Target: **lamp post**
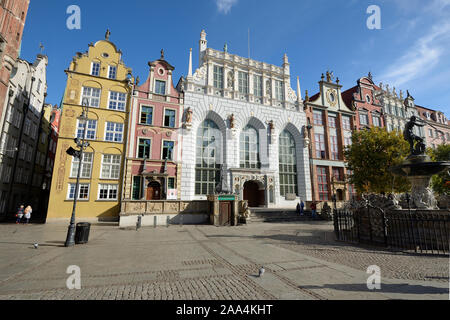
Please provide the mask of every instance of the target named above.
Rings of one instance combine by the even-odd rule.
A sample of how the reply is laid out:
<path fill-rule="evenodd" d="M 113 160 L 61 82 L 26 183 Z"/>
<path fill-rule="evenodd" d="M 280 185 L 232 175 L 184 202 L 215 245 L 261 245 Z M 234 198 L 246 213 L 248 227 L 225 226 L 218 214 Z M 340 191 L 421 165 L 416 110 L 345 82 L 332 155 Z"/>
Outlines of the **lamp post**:
<path fill-rule="evenodd" d="M 79 137 L 75 138 L 75 142 L 80 150 L 76 150 L 71 147 L 66 151 L 69 155 L 79 159 L 79 165 L 77 173 L 77 177 L 74 195 L 74 200 L 72 214 L 65 244 L 65 247 L 71 247 L 75 245 L 75 218 L 76 206 L 79 193 L 79 183 L 82 164 L 82 159 L 84 150 L 91 145 L 87 142 L 85 142 L 87 128 L 88 122 L 88 110 L 89 102 L 87 98 L 84 98 L 82 104 L 82 114 L 79 118 L 80 122 L 84 123 L 83 136 L 82 134 L 81 142 Z"/>

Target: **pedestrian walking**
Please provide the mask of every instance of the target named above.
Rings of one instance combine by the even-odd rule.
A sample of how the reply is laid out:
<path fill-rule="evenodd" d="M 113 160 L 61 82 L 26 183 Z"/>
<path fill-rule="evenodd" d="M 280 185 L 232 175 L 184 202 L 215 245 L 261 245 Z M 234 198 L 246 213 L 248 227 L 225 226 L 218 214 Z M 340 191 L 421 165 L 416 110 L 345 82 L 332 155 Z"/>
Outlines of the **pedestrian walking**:
<path fill-rule="evenodd" d="M 31 218 L 32 208 L 31 206 L 27 206 L 27 208 L 25 210 L 25 214 L 24 216 L 26 220 L 26 224 L 29 224 L 29 222 Z"/>
<path fill-rule="evenodd" d="M 300 215 L 303 216 L 304 214 L 304 210 L 305 204 L 302 200 L 300 204 L 301 208 Z"/>
<path fill-rule="evenodd" d="M 316 217 L 316 213 L 317 207 L 316 202 L 312 202 L 312 203 L 310 207 L 312 212 L 312 218 L 315 219 L 316 219 L 317 215 Z"/>
<path fill-rule="evenodd" d="M 25 212 L 24 205 L 21 205 L 18 210 L 18 211 L 16 215 L 17 219 L 16 220 L 16 224 L 19 224 L 21 221 L 24 215 L 24 210 Z"/>
<path fill-rule="evenodd" d="M 297 214 L 301 215 L 301 206 L 299 202 L 297 205 L 296 212 L 297 210 Z"/>

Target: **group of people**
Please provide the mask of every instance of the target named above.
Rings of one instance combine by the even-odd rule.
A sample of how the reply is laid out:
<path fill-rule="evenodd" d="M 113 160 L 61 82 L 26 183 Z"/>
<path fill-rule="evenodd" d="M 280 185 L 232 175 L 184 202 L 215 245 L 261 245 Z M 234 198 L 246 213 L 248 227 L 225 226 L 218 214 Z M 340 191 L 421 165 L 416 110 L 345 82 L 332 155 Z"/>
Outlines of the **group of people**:
<path fill-rule="evenodd" d="M 317 218 L 317 204 L 316 202 L 312 202 L 310 206 L 310 207 L 312 214 L 312 218 L 315 219 Z M 302 217 L 304 214 L 304 212 L 305 204 L 301 199 L 301 201 L 297 206 L 297 211 Z"/>
<path fill-rule="evenodd" d="M 25 208 L 22 204 L 19 208 L 17 213 L 16 216 L 17 217 L 16 224 L 19 224 L 25 219 L 24 223 L 28 225 L 31 218 L 32 208 L 30 205 Z"/>

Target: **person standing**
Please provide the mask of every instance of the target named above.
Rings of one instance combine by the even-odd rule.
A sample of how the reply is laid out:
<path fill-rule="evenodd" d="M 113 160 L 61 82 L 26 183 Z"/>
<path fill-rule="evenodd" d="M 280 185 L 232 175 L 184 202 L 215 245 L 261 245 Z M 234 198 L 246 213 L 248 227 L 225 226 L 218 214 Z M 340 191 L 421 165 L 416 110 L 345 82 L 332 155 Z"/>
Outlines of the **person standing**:
<path fill-rule="evenodd" d="M 312 202 L 311 206 L 310 206 L 312 213 L 312 218 L 315 219 L 316 219 L 316 211 L 317 207 L 316 202 Z"/>
<path fill-rule="evenodd" d="M 19 224 L 21 221 L 24 215 L 24 205 L 21 205 L 19 208 L 17 213 L 16 216 L 17 217 L 16 224 Z"/>
<path fill-rule="evenodd" d="M 296 212 L 297 210 L 297 214 L 301 215 L 301 206 L 299 202 L 297 205 Z"/>
<path fill-rule="evenodd" d="M 304 210 L 305 204 L 301 199 L 301 205 L 300 203 L 301 208 L 299 209 L 301 209 L 300 214 L 302 217 L 304 214 Z"/>
<path fill-rule="evenodd" d="M 24 216 L 26 220 L 26 224 L 29 224 L 29 222 L 31 218 L 32 208 L 31 206 L 27 206 L 27 208 L 25 210 L 25 214 Z"/>

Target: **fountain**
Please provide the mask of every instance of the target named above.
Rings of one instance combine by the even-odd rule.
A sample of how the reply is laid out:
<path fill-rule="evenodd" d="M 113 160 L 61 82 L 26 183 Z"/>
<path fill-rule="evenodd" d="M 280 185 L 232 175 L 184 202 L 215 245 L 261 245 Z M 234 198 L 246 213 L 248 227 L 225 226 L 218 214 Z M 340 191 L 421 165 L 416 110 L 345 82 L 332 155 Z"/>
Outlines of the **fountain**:
<path fill-rule="evenodd" d="M 430 187 L 431 177 L 442 172 L 450 166 L 450 161 L 432 162 L 430 157 L 425 154 L 426 148 L 423 138 L 420 137 L 414 134 L 413 130 L 415 126 L 421 127 L 424 124 L 419 124 L 415 116 L 414 115 L 406 125 L 404 133 L 405 140 L 406 140 L 410 143 L 411 153 L 405 161 L 401 165 L 390 168 L 391 172 L 395 175 L 407 177 L 412 186 L 411 195 L 411 205 L 417 209 L 432 210 L 438 210 L 437 203 L 432 190 Z"/>

